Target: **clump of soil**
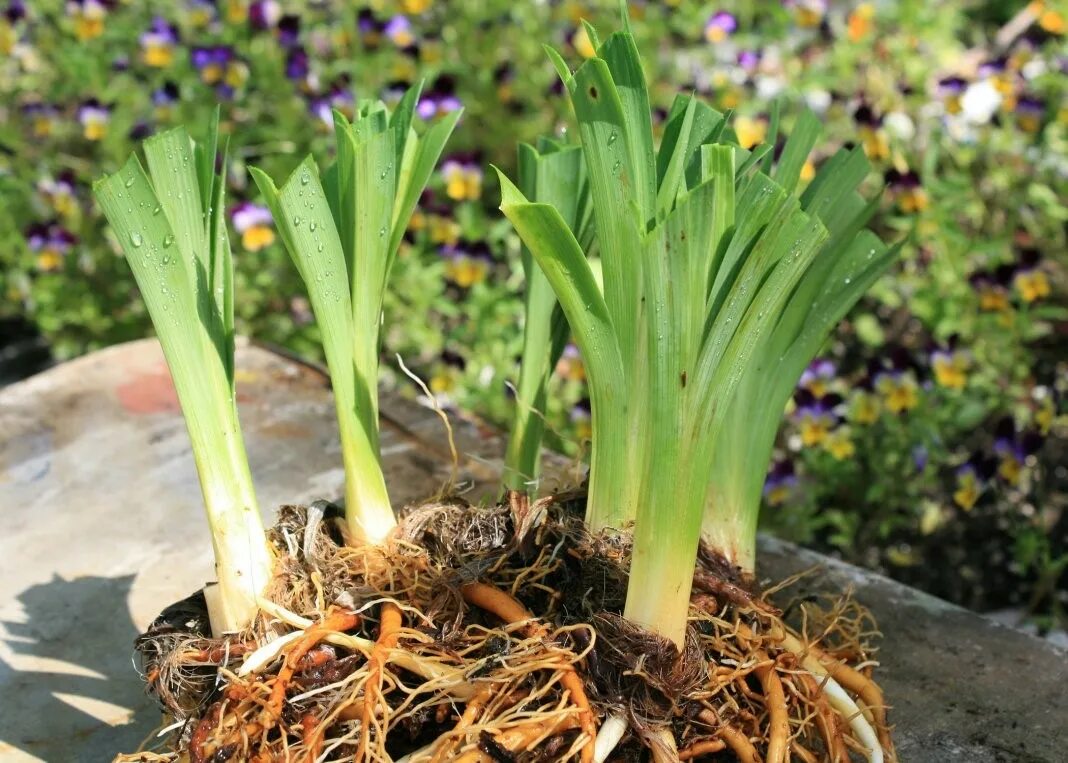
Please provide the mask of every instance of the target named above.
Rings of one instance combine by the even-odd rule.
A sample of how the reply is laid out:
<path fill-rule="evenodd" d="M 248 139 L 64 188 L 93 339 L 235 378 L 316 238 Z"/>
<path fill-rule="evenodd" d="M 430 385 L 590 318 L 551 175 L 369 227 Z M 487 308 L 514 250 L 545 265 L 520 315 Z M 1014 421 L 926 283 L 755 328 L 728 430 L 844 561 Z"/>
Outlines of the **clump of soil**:
<path fill-rule="evenodd" d="M 536 501 L 514 493 L 501 505 L 484 509 L 451 499 L 411 509 L 386 547 L 346 546 L 340 534 L 337 509 L 327 504 L 284 507 L 270 537 L 280 560 L 257 621 L 244 632 L 211 639 L 200 595 L 168 608 L 138 641 L 146 681 L 173 722 L 164 749 L 119 757 L 122 761 L 233 761 L 475 761 L 651 760 L 848 761 L 852 750 L 881 745 L 893 758 L 881 695 L 870 680 L 872 623 L 864 610 L 851 600 L 791 603 L 797 628 L 786 627 L 779 609 L 713 554 L 704 553 L 696 571 L 689 637 L 681 652 L 670 642 L 623 619 L 630 540 L 625 534 L 590 535 L 581 521 L 584 497 L 576 493 Z"/>

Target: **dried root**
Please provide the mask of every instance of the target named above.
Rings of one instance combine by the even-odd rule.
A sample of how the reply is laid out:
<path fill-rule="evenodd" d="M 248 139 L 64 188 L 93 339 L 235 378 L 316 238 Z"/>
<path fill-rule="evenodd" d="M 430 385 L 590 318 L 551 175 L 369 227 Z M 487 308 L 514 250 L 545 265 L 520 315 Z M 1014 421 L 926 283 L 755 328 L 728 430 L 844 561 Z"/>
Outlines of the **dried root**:
<path fill-rule="evenodd" d="M 690 635 L 683 651 L 621 618 L 629 550 L 623 535 L 590 537 L 580 520 L 581 504 L 569 496 L 537 502 L 513 494 L 506 505 L 481 510 L 454 501 L 420 507 L 406 516 L 385 547 L 346 547 L 329 505 L 284 509 L 272 534 L 280 559 L 276 578 L 261 601 L 261 617 L 244 632 L 220 640 L 208 637 L 202 602 L 194 597 L 169 609 L 138 642 L 149 687 L 173 720 L 165 748 L 116 759 L 199 763 L 369 761 L 495 763 L 576 760 L 581 762 L 714 760 L 771 763 L 821 761 L 848 763 L 857 752 L 870 761 L 894 760 L 882 693 L 870 677 L 873 622 L 851 597 L 786 606 L 799 620 L 795 630 L 785 624 L 781 610 L 711 555 L 704 555 L 695 576 Z"/>

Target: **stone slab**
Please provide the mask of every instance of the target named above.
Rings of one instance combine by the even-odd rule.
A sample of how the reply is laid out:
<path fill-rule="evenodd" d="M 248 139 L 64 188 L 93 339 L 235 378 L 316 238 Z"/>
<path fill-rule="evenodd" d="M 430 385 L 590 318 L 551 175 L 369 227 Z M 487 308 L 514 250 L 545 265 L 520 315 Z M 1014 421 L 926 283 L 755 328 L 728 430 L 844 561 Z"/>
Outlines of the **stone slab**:
<path fill-rule="evenodd" d="M 160 717 L 131 666 L 131 641 L 164 604 L 187 595 L 211 577 L 210 546 L 188 440 L 157 342 L 145 340 L 98 351 L 0 391 L 0 510 L 5 521 L 0 550 L 0 761 L 107 761 L 117 752 L 134 749 L 156 726 Z M 1068 655 L 1043 642 L 877 576 L 766 537 L 761 544 L 761 572 L 775 579 L 816 564 L 826 571 L 799 586 L 850 587 L 875 614 L 884 633 L 880 679 L 893 706 L 901 761 L 1062 761 L 1068 759 Z M 238 348 L 238 404 L 260 501 L 267 521 L 277 505 L 339 495 L 343 479 L 329 384 L 319 369 L 243 341 Z M 395 503 L 418 500 L 440 488 L 451 476 L 443 423 L 432 410 L 387 394 L 382 399 L 384 464 Z M 458 481 L 476 498 L 494 495 L 503 443 L 498 432 L 474 419 L 452 417 L 462 460 Z"/>

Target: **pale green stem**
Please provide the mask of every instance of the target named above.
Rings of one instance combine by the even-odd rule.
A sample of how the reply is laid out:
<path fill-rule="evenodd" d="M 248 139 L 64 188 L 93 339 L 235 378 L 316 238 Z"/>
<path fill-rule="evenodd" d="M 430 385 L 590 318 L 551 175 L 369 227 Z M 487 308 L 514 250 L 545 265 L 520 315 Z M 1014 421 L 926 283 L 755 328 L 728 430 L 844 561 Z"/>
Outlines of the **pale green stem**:
<path fill-rule="evenodd" d="M 514 422 L 506 449 L 504 480 L 506 488 L 533 493 L 540 469 L 540 453 L 544 430 L 545 401 L 551 350 L 552 310 L 545 311 L 543 305 L 552 305 L 555 299 L 548 281 L 540 270 L 532 268 L 528 275 L 530 282 L 526 298 L 524 336 L 519 380 L 516 389 L 516 408 Z M 539 353 L 543 355 L 539 358 L 534 356 Z"/>
<path fill-rule="evenodd" d="M 710 469 L 711 480 L 702 526 L 702 539 L 711 550 L 717 552 L 747 575 L 754 575 L 758 520 L 767 465 L 771 457 L 783 405 L 768 390 L 769 385 L 759 385 L 755 379 L 743 385 L 713 440 L 715 456 Z M 757 408 L 753 400 L 762 400 L 762 407 Z"/>
<path fill-rule="evenodd" d="M 213 631 L 219 633 L 240 630 L 252 620 L 257 610 L 257 597 L 271 579 L 273 561 L 265 536 L 234 404 L 207 390 L 227 389 L 228 384 L 213 352 L 206 366 L 199 368 L 171 363 L 181 406 L 185 416 L 212 536 L 218 592 L 209 610 Z M 210 384 L 205 381 L 202 375 L 217 376 Z"/>
<path fill-rule="evenodd" d="M 636 624 L 669 638 L 681 649 L 685 642 L 690 595 L 699 536 L 700 519 L 707 485 L 706 473 L 698 475 L 694 463 L 675 447 L 653 454 L 648 483 L 635 525 L 632 559 L 624 616 Z M 671 521 L 663 521 L 666 515 Z"/>

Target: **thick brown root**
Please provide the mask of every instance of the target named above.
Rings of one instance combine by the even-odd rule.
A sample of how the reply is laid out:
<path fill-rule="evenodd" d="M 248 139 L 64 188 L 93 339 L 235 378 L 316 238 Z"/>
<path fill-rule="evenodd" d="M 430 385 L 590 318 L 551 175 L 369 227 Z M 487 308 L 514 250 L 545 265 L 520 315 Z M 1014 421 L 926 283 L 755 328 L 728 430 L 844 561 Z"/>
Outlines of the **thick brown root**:
<path fill-rule="evenodd" d="M 360 761 L 366 759 L 368 743 L 377 704 L 384 701 L 382 694 L 383 675 L 388 654 L 397 644 L 402 620 L 401 610 L 393 602 L 385 601 L 381 606 L 381 618 L 378 638 L 368 661 L 369 673 L 364 689 L 364 695 L 360 713 L 361 733 L 356 755 L 356 759 Z"/>
<path fill-rule="evenodd" d="M 762 651 L 757 651 L 754 657 L 762 663 L 754 671 L 762 686 L 769 719 L 768 743 L 765 763 L 788 763 L 787 756 L 789 747 L 790 727 L 786 701 L 781 680 L 776 672 L 774 661 L 769 665 L 768 655 Z"/>
<path fill-rule="evenodd" d="M 798 677 L 806 693 L 815 706 L 817 728 L 822 738 L 828 763 L 849 763 L 848 756 L 842 733 L 842 720 L 831 709 L 821 687 L 812 675 L 799 672 Z"/>
<path fill-rule="evenodd" d="M 707 710 L 702 712 L 701 718 L 710 724 L 718 726 L 716 734 L 723 743 L 734 752 L 740 763 L 760 763 L 760 758 L 753 744 L 743 732 L 734 726 L 721 722 L 715 714 Z"/>
<path fill-rule="evenodd" d="M 469 583 L 461 589 L 466 601 L 493 613 L 509 624 L 532 623 L 528 628 L 532 635 L 542 632 L 542 626 L 536 624 L 536 617 L 510 595 L 492 586 L 482 583 Z M 560 682 L 569 694 L 571 700 L 579 710 L 580 725 L 587 738 L 582 748 L 581 759 L 583 763 L 592 763 L 597 732 L 593 714 L 582 681 L 570 666 L 562 667 Z"/>
<path fill-rule="evenodd" d="M 629 550 L 625 535 L 589 536 L 570 498 L 533 503 L 513 498 L 501 506 L 478 510 L 458 502 L 420 507 L 403 520 L 388 546 L 345 547 L 330 518 L 287 508 L 272 535 L 280 561 L 277 578 L 261 603 L 262 616 L 247 632 L 213 640 L 199 625 L 186 632 L 172 621 L 141 639 L 147 677 L 153 690 L 178 722 L 170 751 L 120 759 L 199 763 L 351 761 L 421 763 L 527 761 L 640 761 L 737 760 L 743 763 L 850 762 L 850 751 L 868 751 L 870 760 L 893 759 L 882 693 L 870 678 L 852 665 L 870 663 L 871 622 L 853 604 L 803 605 L 797 630 L 784 623 L 782 610 L 752 587 L 752 581 L 705 555 L 695 577 L 690 630 L 684 651 L 621 618 Z M 180 622 L 198 621 L 183 610 Z"/>
<path fill-rule="evenodd" d="M 685 749 L 680 751 L 679 756 L 680 760 L 690 760 L 722 751 L 726 748 L 726 743 L 721 739 L 716 739 L 693 743 Z"/>

